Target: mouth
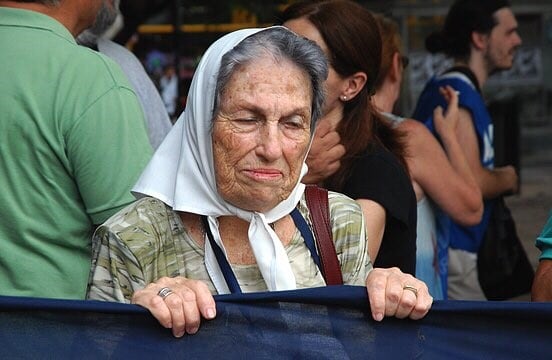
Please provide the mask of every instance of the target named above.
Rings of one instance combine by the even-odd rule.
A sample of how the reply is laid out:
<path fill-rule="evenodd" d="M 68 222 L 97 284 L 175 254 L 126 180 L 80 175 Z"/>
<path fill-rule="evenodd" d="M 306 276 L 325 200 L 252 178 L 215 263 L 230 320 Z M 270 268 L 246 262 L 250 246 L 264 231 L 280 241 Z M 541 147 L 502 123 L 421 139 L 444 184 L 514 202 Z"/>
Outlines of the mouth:
<path fill-rule="evenodd" d="M 272 181 L 279 180 L 283 177 L 283 173 L 279 170 L 275 169 L 258 168 L 254 169 L 248 169 L 244 170 L 244 174 L 248 177 L 256 181 Z"/>

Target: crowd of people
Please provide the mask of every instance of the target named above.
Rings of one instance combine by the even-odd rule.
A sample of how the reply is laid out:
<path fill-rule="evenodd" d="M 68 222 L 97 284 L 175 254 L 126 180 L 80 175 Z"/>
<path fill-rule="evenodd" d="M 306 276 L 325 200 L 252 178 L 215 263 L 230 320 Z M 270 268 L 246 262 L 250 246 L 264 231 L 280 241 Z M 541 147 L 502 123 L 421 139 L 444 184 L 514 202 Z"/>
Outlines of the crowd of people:
<path fill-rule="evenodd" d="M 454 59 L 454 66 L 426 83 L 411 119 L 393 113 L 407 62 L 396 23 L 350 0 L 297 1 L 284 10 L 273 27 L 237 30 L 220 38 L 206 50 L 195 72 L 183 114 L 171 114 L 171 93 L 160 95 L 137 59 L 128 50 L 101 36 L 118 15 L 119 0 L 0 0 L 0 88 L 4 95 L 0 100 L 1 191 L 0 196 L 0 295 L 113 301 L 140 304 L 177 337 L 197 332 L 202 320 L 216 317 L 214 294 L 290 290 L 327 285 L 329 275 L 322 263 L 312 205 L 305 196 L 306 183 L 328 189 L 329 229 L 342 284 L 366 286 L 372 318 L 380 322 L 384 316 L 419 319 L 427 315 L 434 299 L 485 300 L 477 275 L 477 256 L 496 197 L 517 190 L 518 178 L 513 166 L 494 167 L 492 121 L 480 91 L 491 73 L 510 68 L 521 41 L 514 15 L 507 0 L 456 0 L 448 12 L 443 29 L 427 38 L 428 51 L 441 51 Z M 552 300 L 552 241 L 550 220 L 536 243 L 543 251 L 533 286 L 534 300 Z M 179 115 L 174 127 L 169 118 Z"/>

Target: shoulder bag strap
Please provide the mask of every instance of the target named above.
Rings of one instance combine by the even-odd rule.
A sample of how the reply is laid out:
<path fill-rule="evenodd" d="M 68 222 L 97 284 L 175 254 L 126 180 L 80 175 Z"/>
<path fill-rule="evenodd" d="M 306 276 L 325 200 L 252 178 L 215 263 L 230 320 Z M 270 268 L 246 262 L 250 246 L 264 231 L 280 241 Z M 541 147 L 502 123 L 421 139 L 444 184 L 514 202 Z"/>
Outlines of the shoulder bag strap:
<path fill-rule="evenodd" d="M 323 274 L 327 285 L 342 285 L 343 282 L 341 270 L 334 245 L 329 211 L 328 194 L 327 190 L 314 185 L 307 185 L 305 192 L 307 205 L 309 209 L 311 221 L 312 221 L 315 238 L 319 251 Z"/>

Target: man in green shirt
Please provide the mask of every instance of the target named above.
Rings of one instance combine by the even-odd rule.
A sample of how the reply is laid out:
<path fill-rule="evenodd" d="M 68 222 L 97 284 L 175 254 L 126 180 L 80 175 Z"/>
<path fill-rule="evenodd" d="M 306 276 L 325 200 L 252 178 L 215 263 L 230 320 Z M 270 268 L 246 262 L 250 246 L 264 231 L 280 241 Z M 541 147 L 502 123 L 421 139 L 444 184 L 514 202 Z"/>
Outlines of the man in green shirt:
<path fill-rule="evenodd" d="M 0 282 L 0 295 L 84 299 L 90 266 L 90 240 L 94 227 L 134 200 L 129 191 L 151 156 L 152 151 L 147 136 L 143 114 L 136 96 L 119 67 L 102 55 L 77 45 L 73 37 L 92 24 L 102 3 L 112 4 L 111 0 L 22 0 L 18 1 L 0 1 L 0 94 Z"/>

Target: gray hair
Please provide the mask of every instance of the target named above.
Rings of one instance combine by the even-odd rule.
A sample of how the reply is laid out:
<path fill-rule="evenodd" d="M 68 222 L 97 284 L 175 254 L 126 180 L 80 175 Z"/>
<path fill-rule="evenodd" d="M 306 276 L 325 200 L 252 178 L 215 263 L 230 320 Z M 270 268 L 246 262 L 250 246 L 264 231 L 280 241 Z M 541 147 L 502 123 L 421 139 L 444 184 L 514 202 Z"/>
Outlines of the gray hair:
<path fill-rule="evenodd" d="M 311 131 L 312 136 L 316 123 L 322 114 L 322 108 L 324 100 L 324 82 L 328 74 L 328 67 L 324 53 L 317 44 L 310 40 L 299 36 L 284 27 L 274 27 L 256 33 L 246 38 L 227 53 L 223 55 L 217 81 L 213 114 L 217 114 L 222 95 L 233 73 L 239 68 L 263 56 L 270 55 L 277 61 L 285 59 L 290 61 L 308 74 L 311 82 L 312 94 Z"/>
<path fill-rule="evenodd" d="M 101 7 L 92 26 L 80 33 L 77 37 L 77 42 L 81 45 L 92 47 L 96 46 L 100 37 L 114 24 L 120 11 L 120 0 L 114 0 L 112 6 L 106 2 L 102 2 Z"/>

